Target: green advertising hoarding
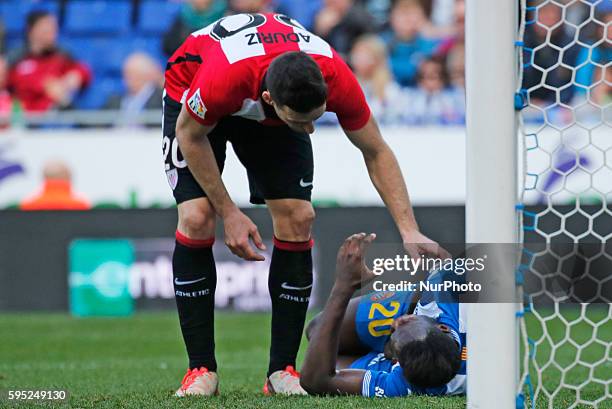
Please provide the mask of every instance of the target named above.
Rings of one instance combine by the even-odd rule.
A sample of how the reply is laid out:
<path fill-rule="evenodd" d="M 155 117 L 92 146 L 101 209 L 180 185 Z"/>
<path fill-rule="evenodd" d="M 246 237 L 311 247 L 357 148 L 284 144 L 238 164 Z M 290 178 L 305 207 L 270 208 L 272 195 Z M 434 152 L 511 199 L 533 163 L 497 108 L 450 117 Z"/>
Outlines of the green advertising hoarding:
<path fill-rule="evenodd" d="M 69 248 L 69 298 L 70 312 L 76 316 L 126 316 L 132 314 L 134 309 L 134 302 L 129 291 L 129 281 L 130 267 L 134 261 L 134 250 L 131 240 L 118 240 L 80 239 L 72 242 Z"/>

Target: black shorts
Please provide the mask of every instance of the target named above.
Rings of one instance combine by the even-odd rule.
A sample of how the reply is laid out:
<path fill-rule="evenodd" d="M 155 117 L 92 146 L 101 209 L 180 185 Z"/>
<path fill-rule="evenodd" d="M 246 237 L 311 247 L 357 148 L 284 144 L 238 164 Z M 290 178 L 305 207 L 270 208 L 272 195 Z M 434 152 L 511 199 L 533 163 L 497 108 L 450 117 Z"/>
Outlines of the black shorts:
<path fill-rule="evenodd" d="M 208 136 L 220 171 L 223 171 L 226 155 L 226 142 L 230 142 L 240 162 L 246 167 L 250 191 L 250 202 L 254 204 L 264 204 L 266 200 L 293 198 L 310 201 L 313 184 L 313 154 L 309 134 L 296 132 L 285 126 L 264 126 L 255 121 L 237 117 L 227 117 L 222 119 Z M 177 204 L 189 200 L 206 196 L 205 192 L 195 179 L 186 164 L 178 146 L 175 133 L 176 123 L 182 105 L 165 95 L 163 113 L 163 151 L 166 175 Z"/>

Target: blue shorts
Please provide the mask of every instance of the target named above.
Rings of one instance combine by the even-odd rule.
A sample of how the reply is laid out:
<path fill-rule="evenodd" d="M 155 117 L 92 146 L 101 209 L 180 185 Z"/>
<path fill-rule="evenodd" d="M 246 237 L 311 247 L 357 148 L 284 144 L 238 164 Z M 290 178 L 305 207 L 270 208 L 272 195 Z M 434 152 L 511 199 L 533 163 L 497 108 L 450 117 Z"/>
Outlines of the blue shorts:
<path fill-rule="evenodd" d="M 407 291 L 403 292 L 381 292 L 373 293 L 363 296 L 358 306 L 355 321 L 357 334 L 362 344 L 375 352 L 383 352 L 386 343 L 391 333 L 391 325 L 394 320 L 400 316 L 405 315 L 409 308 L 412 292 Z"/>

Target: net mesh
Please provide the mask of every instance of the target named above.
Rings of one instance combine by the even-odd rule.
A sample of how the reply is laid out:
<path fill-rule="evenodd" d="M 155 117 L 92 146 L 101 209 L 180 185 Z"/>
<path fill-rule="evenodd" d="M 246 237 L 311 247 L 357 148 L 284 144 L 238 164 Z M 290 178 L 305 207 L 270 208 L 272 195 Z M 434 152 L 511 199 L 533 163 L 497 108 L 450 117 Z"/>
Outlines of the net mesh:
<path fill-rule="evenodd" d="M 525 302 L 519 316 L 521 347 L 520 379 L 517 406 L 547 408 L 612 407 L 612 245 L 608 242 L 612 235 L 612 74 L 611 65 L 612 1 L 521 0 L 521 20 L 518 46 L 521 65 L 519 87 L 516 100 L 522 137 L 523 165 L 523 189 L 519 207 L 521 218 L 521 239 L 525 244 L 525 252 L 516 277 L 524 292 Z"/>

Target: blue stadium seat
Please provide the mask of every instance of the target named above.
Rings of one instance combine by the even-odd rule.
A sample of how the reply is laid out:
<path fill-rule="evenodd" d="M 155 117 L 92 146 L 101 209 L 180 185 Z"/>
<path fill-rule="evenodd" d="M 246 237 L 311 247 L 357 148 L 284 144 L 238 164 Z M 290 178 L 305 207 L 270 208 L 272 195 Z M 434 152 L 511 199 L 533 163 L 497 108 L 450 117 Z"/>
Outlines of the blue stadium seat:
<path fill-rule="evenodd" d="M 115 34 L 127 32 L 130 29 L 132 8 L 130 0 L 73 0 L 67 3 L 64 28 L 67 33 L 72 34 Z"/>
<path fill-rule="evenodd" d="M 43 10 L 51 12 L 57 16 L 59 13 L 59 4 L 57 0 L 0 0 L 0 19 L 4 25 L 6 31 L 9 36 L 21 36 L 24 32 L 27 14 L 34 10 Z"/>
<path fill-rule="evenodd" d="M 131 40 L 131 44 L 132 52 L 139 51 L 144 52 L 148 54 L 157 61 L 160 62 L 161 67 L 164 68 L 167 61 L 167 57 L 163 53 L 161 46 L 161 38 L 157 37 L 141 36 L 136 36 Z"/>
<path fill-rule="evenodd" d="M 140 32 L 146 34 L 155 34 L 159 35 L 165 33 L 174 20 L 181 7 L 181 3 L 176 1 L 152 0 L 144 0 L 141 5 L 139 15 L 137 27 Z"/>
<path fill-rule="evenodd" d="M 71 53 L 74 58 L 87 63 L 96 74 L 101 75 L 120 75 L 123 63 L 129 54 L 138 51 L 145 52 L 157 61 L 159 61 L 162 68 L 165 64 L 165 58 L 161 51 L 161 40 L 158 38 L 143 36 L 121 36 L 117 37 L 67 37 L 62 39 L 61 43 L 64 48 Z"/>
<path fill-rule="evenodd" d="M 124 57 L 125 39 L 121 37 L 92 37 L 90 38 L 84 37 L 78 38 L 66 38 L 61 43 L 64 48 L 71 53 L 74 58 L 87 63 L 96 74 L 116 73 L 120 72 L 122 62 Z"/>
<path fill-rule="evenodd" d="M 19 49 L 20 49 L 25 45 L 23 36 L 16 36 L 12 37 L 8 36 L 5 39 L 5 50 L 7 50 L 9 54 L 14 50 Z"/>
<path fill-rule="evenodd" d="M 104 106 L 107 100 L 111 95 L 123 92 L 123 85 L 120 78 L 115 76 L 94 78 L 92 84 L 82 94 L 78 96 L 75 102 L 76 109 L 98 109 Z"/>

